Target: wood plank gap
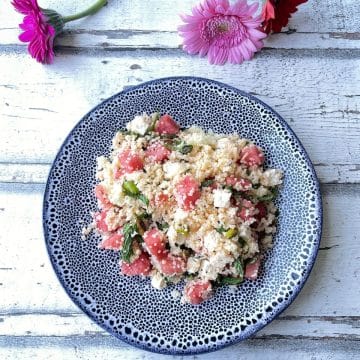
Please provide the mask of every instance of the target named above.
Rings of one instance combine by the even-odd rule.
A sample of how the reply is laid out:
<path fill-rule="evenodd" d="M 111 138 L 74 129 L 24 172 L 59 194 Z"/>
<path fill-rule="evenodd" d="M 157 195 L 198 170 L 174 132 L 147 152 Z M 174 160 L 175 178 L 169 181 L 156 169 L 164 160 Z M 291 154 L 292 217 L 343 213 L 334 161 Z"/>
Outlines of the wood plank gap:
<path fill-rule="evenodd" d="M 72 55 L 81 54 L 93 57 L 110 56 L 117 57 L 118 52 L 123 54 L 136 52 L 141 53 L 159 53 L 168 55 L 175 54 L 177 57 L 182 56 L 189 56 L 180 47 L 176 48 L 165 47 L 140 47 L 118 46 L 112 46 L 105 43 L 101 46 L 89 46 L 85 47 L 81 46 L 69 46 L 55 45 L 55 54 L 65 54 Z M 264 48 L 254 56 L 261 58 L 270 54 L 273 56 L 293 58 L 298 58 L 300 53 L 304 57 L 313 57 L 339 59 L 350 59 L 354 60 L 360 58 L 360 49 L 321 48 L 317 49 L 291 48 L 284 49 L 269 46 Z M 9 54 L 7 53 L 22 54 L 26 51 L 26 46 L 17 44 L 3 45 L 0 44 L 0 53 Z"/>

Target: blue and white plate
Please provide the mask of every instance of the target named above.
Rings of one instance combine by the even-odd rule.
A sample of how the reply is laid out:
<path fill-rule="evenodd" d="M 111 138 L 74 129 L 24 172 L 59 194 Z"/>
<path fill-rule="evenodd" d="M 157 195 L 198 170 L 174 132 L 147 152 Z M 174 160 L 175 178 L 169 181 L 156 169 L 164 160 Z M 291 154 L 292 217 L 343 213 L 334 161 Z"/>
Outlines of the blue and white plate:
<path fill-rule="evenodd" d="M 175 77 L 151 81 L 119 93 L 101 103 L 84 117 L 69 134 L 56 157 L 49 176 L 44 197 L 43 222 L 46 243 L 51 261 L 58 278 L 72 300 L 92 319 L 111 334 L 128 343 L 150 351 L 172 354 L 192 354 L 216 350 L 247 338 L 270 322 L 294 300 L 308 277 L 316 257 L 321 236 L 322 216 L 321 198 L 318 181 L 308 156 L 294 133 L 282 118 L 268 106 L 254 97 L 232 87 L 211 80 L 189 77 Z M 224 287 L 218 290 L 213 298 L 198 306 L 185 305 L 171 295 L 174 288 L 181 290 L 182 284 L 159 291 L 151 287 L 149 279 L 123 277 L 119 275 L 119 253 L 99 250 L 97 246 L 100 239 L 94 233 L 85 240 L 80 239 L 82 227 L 91 221 L 90 211 L 96 210 L 96 201 L 93 192 L 95 181 L 96 157 L 109 153 L 112 138 L 117 130 L 123 127 L 136 114 L 156 111 L 170 114 L 184 127 L 195 125 L 221 133 L 237 133 L 242 137 L 251 139 L 265 150 L 267 166 L 285 170 L 284 182 L 276 202 L 280 212 L 277 233 L 274 240 L 274 247 L 266 253 L 259 278 L 254 282 L 246 281 L 235 289 Z"/>

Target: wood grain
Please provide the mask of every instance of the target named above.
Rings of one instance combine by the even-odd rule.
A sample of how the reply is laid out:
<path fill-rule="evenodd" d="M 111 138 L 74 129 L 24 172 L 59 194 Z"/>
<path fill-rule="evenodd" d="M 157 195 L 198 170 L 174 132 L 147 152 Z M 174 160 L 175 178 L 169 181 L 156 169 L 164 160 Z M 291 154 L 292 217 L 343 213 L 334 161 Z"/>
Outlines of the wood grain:
<path fill-rule="evenodd" d="M 100 337 L 110 336 L 111 335 L 101 328 L 85 315 L 81 313 L 64 313 L 60 314 L 44 313 L 15 313 L 9 315 L 0 313 L 0 337 L 4 336 L 19 337 L 35 337 L 54 336 L 59 337 L 86 336 L 90 335 Z M 254 337 L 263 339 L 272 338 L 289 338 L 297 339 L 301 338 L 316 339 L 335 339 L 360 340 L 360 317 L 328 317 L 324 316 L 310 317 L 281 316 L 257 333 Z"/>
<path fill-rule="evenodd" d="M 94 16 L 68 24 L 64 33 L 57 38 L 56 43 L 58 47 L 75 48 L 122 49 L 171 49 L 178 48 L 182 42 L 177 33 L 177 26 L 182 24 L 178 14 L 188 12 L 198 1 L 191 0 L 181 1 L 150 1 L 129 0 L 109 3 L 107 7 Z M 359 12 L 360 8 L 359 3 L 355 0 L 342 1 L 332 0 L 325 2 L 309 2 L 301 6 L 300 11 L 293 15 L 289 25 L 290 31 L 286 27 L 281 34 L 275 34 L 265 41 L 265 48 L 288 49 L 358 49 L 360 40 L 359 21 L 348 15 L 350 11 Z M 0 44 L 4 46 L 20 44 L 18 38 L 19 30 L 17 25 L 21 20 L 21 16 L 15 13 L 10 5 L 4 7 L 0 13 Z M 63 1 L 44 1 L 44 6 L 54 8 L 62 13 L 71 14 L 86 6 L 86 2 L 74 3 Z M 327 10 L 331 8 L 331 13 Z"/>
<path fill-rule="evenodd" d="M 5 183 L 34 184 L 42 184 L 46 183 L 48 174 L 50 170 L 51 164 L 43 163 L 0 163 L 0 182 Z M 340 183 L 355 184 L 360 183 L 360 166 L 355 164 L 354 165 L 338 164 L 316 164 L 315 162 L 314 166 L 320 182 L 325 184 Z"/>
<path fill-rule="evenodd" d="M 0 337 L 0 355 L 2 359 L 7 360 L 19 359 L 24 360 L 37 359 L 41 360 L 56 359 L 88 359 L 101 360 L 105 359 L 148 360 L 182 360 L 186 359 L 193 360 L 254 360 L 263 359 L 266 353 L 266 360 L 302 360 L 306 359 L 317 360 L 358 360 L 359 350 L 359 342 L 346 340 L 330 340 L 324 339 L 318 340 L 296 339 L 251 339 L 212 353 L 187 357 L 162 355 L 146 352 L 127 345 L 110 336 L 94 336 L 90 334 L 86 336 L 56 337 L 45 336 L 41 337 Z"/>
<path fill-rule="evenodd" d="M 129 86 L 160 77 L 172 75 L 194 75 L 212 78 L 235 86 L 257 96 L 275 109 L 287 120 L 306 148 L 323 182 L 343 182 L 358 183 L 360 176 L 360 148 L 358 139 L 360 135 L 359 104 L 360 59 L 347 53 L 330 53 L 305 51 L 299 56 L 290 51 L 280 50 L 263 51 L 253 61 L 245 63 L 240 67 L 209 67 L 205 60 L 187 56 L 179 50 L 157 52 L 122 52 L 119 58 L 115 53 L 99 54 L 63 54 L 58 56 L 53 67 L 45 67 L 35 63 L 27 55 L 19 53 L 0 54 L 0 68 L 7 69 L 0 80 L 0 112 L 2 127 L 0 134 L 0 162 L 5 164 L 12 163 L 50 164 L 64 138 L 79 119 L 101 100 Z"/>
<path fill-rule="evenodd" d="M 108 5 L 95 15 L 68 24 L 67 27 L 73 29 L 107 30 L 124 29 L 158 31 L 175 31 L 180 23 L 179 13 L 189 13 L 191 8 L 200 2 L 197 0 L 150 0 L 146 1 L 138 0 L 123 0 L 121 1 L 109 1 Z M 360 28 L 360 21 L 357 15 L 360 6 L 358 0 L 330 0 L 326 1 L 311 1 L 299 7 L 299 11 L 292 16 L 289 27 L 300 32 L 311 33 L 357 33 Z M 45 8 L 51 8 L 66 16 L 82 10 L 88 5 L 92 4 L 92 0 L 72 2 L 65 0 L 43 0 L 40 5 Z M 15 28 L 21 19 L 20 15 L 16 14 L 9 4 L 11 0 L 6 0 L 2 2 L 0 14 L 0 29 Z"/>
<path fill-rule="evenodd" d="M 96 15 L 67 25 L 64 33 L 58 37 L 56 42 L 57 46 L 70 48 L 127 49 L 173 49 L 180 47 L 181 41 L 176 30 L 181 21 L 177 14 L 187 12 L 199 1 L 190 0 L 184 1 L 145 1 L 129 1 L 112 2 Z M 274 35 L 265 42 L 265 48 L 288 49 L 357 49 L 360 40 L 359 21 L 348 15 L 348 11 L 359 12 L 360 8 L 356 0 L 340 1 L 333 0 L 326 2 L 310 2 L 301 6 L 301 10 L 293 16 L 290 22 L 291 31 L 284 29 L 283 33 Z M 13 11 L 12 6 L 5 6 L 0 15 L 0 44 L 5 45 L 21 44 L 17 38 L 19 31 L 16 24 L 21 22 L 21 16 Z M 44 6 L 56 9 L 67 14 L 73 13 L 85 6 L 84 2 L 78 3 L 71 3 L 63 1 L 46 1 Z M 327 11 L 331 6 L 332 12 Z"/>
<path fill-rule="evenodd" d="M 176 31 L 134 30 L 118 29 L 120 30 L 86 30 L 68 29 L 58 36 L 55 43 L 57 49 L 66 48 L 71 48 L 75 49 L 80 48 L 84 49 L 88 48 L 102 50 L 141 49 L 176 49 L 181 48 L 182 40 Z M 335 32 L 317 33 L 312 33 L 291 32 L 287 33 L 274 34 L 264 41 L 264 49 L 336 49 L 357 49 L 359 45 L 360 33 L 339 33 Z M 18 28 L 9 28 L 5 29 L 0 29 L 0 44 L 3 46 L 9 46 L 14 45 L 14 39 L 16 39 L 19 33 Z M 21 45 L 25 53 L 25 45 Z"/>

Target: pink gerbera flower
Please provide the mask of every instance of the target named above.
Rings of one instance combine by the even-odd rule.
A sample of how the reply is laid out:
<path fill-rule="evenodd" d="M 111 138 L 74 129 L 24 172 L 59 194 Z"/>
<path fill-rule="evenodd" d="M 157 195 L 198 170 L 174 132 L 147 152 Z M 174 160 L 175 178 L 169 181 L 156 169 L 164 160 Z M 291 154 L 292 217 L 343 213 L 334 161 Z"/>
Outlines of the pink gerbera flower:
<path fill-rule="evenodd" d="M 32 57 L 36 59 L 39 62 L 47 64 L 52 63 L 54 58 L 53 43 L 56 33 L 55 29 L 52 25 L 48 23 L 48 19 L 38 5 L 36 0 L 13 0 L 12 4 L 17 11 L 25 15 L 23 23 L 19 25 L 24 32 L 19 36 L 19 40 L 23 42 L 29 42 L 28 50 Z"/>
<path fill-rule="evenodd" d="M 99 0 L 85 11 L 71 16 L 63 17 L 54 10 L 40 8 L 36 0 L 13 0 L 12 3 L 16 10 L 25 16 L 22 23 L 18 26 L 25 32 L 19 35 L 19 40 L 23 42 L 29 42 L 28 50 L 32 57 L 36 59 L 37 61 L 46 64 L 53 63 L 54 55 L 53 45 L 55 36 L 59 34 L 63 29 L 65 23 L 71 21 L 76 20 L 95 13 L 108 2 L 105 0 Z"/>
<path fill-rule="evenodd" d="M 190 54 L 208 55 L 209 62 L 212 64 L 223 64 L 227 61 L 234 64 L 240 64 L 245 60 L 251 59 L 256 51 L 260 50 L 263 46 L 262 40 L 267 36 L 261 29 L 262 17 L 255 15 L 258 7 L 258 2 L 248 5 L 246 0 L 239 0 L 231 6 L 228 0 L 204 0 L 197 6 L 192 9 L 192 15 L 183 15 L 181 16 L 185 24 L 180 26 L 178 30 L 183 39 L 183 49 Z"/>

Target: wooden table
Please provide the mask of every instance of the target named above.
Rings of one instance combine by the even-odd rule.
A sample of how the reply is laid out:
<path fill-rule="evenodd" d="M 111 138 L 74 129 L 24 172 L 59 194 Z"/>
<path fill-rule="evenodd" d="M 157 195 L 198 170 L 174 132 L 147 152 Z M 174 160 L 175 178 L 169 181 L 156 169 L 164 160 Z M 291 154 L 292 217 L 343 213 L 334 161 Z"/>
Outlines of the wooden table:
<path fill-rule="evenodd" d="M 15 14 L 8 1 L 2 1 L 0 7 L 0 226 L 0 359 L 164 359 L 168 358 L 133 348 L 110 336 L 93 323 L 69 300 L 51 268 L 44 244 L 41 221 L 42 199 L 48 171 L 58 149 L 68 132 L 87 111 L 102 100 L 127 87 L 152 79 L 174 75 L 196 75 L 225 82 L 257 96 L 279 112 L 296 132 L 311 157 L 322 185 L 324 212 L 324 232 L 318 257 L 310 279 L 294 303 L 278 318 L 251 339 L 217 352 L 192 358 L 209 359 L 360 359 L 360 142 L 360 4 L 358 0 L 312 1 L 302 6 L 291 22 L 290 28 L 298 31 L 273 35 L 255 59 L 240 66 L 210 66 L 205 59 L 189 56 L 180 49 L 176 28 L 180 21 L 176 14 L 189 11 L 195 0 L 119 0 L 109 2 L 108 6 L 95 16 L 72 23 L 57 41 L 56 59 L 52 66 L 42 66 L 29 57 L 24 45 L 17 40 L 19 16 Z M 93 1 L 44 1 L 40 4 L 68 15 L 82 9 Z"/>

